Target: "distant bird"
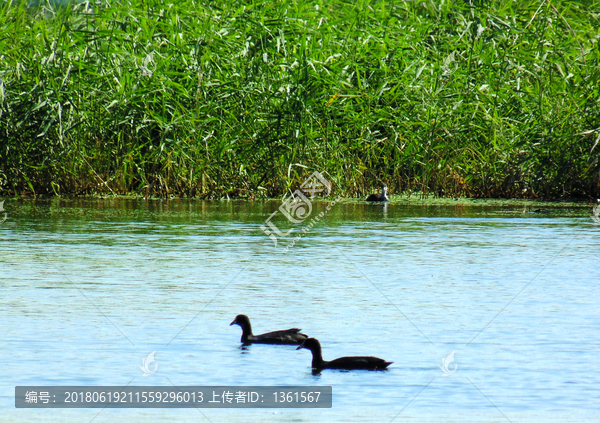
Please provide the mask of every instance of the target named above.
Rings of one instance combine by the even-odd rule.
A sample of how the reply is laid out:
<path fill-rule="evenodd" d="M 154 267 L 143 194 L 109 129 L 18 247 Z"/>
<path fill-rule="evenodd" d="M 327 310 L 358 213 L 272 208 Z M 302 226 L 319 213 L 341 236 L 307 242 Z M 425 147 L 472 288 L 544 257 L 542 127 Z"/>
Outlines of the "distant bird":
<path fill-rule="evenodd" d="M 245 344 L 257 343 L 268 344 L 288 344 L 293 345 L 302 344 L 308 337 L 307 335 L 300 333 L 300 329 L 294 328 L 286 330 L 276 331 L 258 335 L 253 335 L 250 320 L 247 315 L 240 314 L 231 322 L 230 326 L 236 324 L 242 328 L 243 334 L 242 332 L 241 342 Z"/>
<path fill-rule="evenodd" d="M 387 195 L 387 191 L 388 189 L 387 185 L 383 184 L 382 183 L 381 189 L 382 187 L 382 193 L 372 194 L 367 197 L 366 201 L 373 202 L 388 202 L 390 201 Z"/>
<path fill-rule="evenodd" d="M 360 369 L 369 370 L 384 370 L 392 363 L 376 357 L 368 356 L 363 356 L 343 357 L 330 361 L 324 361 L 322 357 L 321 345 L 317 339 L 313 338 L 308 338 L 305 342 L 296 349 L 310 349 L 313 357 L 312 362 L 312 367 L 314 371 L 319 371 L 322 369 L 335 369 L 356 370 Z"/>

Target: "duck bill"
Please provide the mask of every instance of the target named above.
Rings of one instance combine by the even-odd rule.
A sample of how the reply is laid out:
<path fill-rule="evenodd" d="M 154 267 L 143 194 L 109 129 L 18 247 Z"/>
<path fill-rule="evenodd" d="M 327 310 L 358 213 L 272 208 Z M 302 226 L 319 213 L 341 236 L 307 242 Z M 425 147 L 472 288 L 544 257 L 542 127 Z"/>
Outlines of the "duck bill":
<path fill-rule="evenodd" d="M 299 346 L 295 349 L 298 350 L 305 348 L 304 345 L 305 344 L 303 344 Z"/>
<path fill-rule="evenodd" d="M 231 322 L 230 325 L 231 326 L 237 323 L 236 322 L 235 320 Z"/>

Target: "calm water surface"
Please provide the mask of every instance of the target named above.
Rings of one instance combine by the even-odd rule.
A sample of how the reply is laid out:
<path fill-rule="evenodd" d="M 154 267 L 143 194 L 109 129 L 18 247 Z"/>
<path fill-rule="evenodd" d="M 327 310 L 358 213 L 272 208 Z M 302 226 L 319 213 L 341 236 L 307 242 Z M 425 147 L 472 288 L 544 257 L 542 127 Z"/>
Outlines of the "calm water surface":
<path fill-rule="evenodd" d="M 0 404 L 3 421 L 203 421 L 210 422 L 251 421 L 350 421 L 354 422 L 447 421 L 525 422 L 534 421 L 597 421 L 600 414 L 600 342 L 600 278 L 598 267 L 600 228 L 588 217 L 528 214 L 499 207 L 416 207 L 393 203 L 384 207 L 357 203 L 341 203 L 326 211 L 327 202 L 313 204 L 312 217 L 323 211 L 324 217 L 284 255 L 285 241 L 275 245 L 259 228 L 280 203 L 113 200 L 5 201 L 8 219 L 0 225 Z M 15 385 L 129 385 L 333 385 L 333 409 L 216 410 L 212 409 L 138 410 L 35 410 L 14 408 Z M 297 326 L 321 341 L 325 360 L 348 355 L 375 355 L 395 363 L 385 372 L 324 370 L 319 376 L 310 372 L 310 352 L 290 346 L 240 345 L 241 329 L 229 324 L 239 312 L 250 315 L 255 333 Z M 158 371 L 143 378 L 142 358 L 154 351 Z M 454 351 L 454 360 L 447 368 L 455 373 L 445 377 L 441 361 Z M 283 229 L 298 228 L 277 215 L 273 221 Z"/>

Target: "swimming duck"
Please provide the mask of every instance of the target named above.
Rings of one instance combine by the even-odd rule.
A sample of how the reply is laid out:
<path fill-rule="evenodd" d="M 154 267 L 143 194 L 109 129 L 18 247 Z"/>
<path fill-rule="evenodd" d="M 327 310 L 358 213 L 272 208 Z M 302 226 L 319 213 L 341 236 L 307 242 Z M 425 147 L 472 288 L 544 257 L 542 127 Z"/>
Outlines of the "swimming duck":
<path fill-rule="evenodd" d="M 284 330 L 271 332 L 259 335 L 253 335 L 250 320 L 247 315 L 240 314 L 231 322 L 230 326 L 236 324 L 240 326 L 243 331 L 241 339 L 241 342 L 245 344 L 257 343 L 268 344 L 290 344 L 294 345 L 301 344 L 309 337 L 307 335 L 300 333 L 301 329 L 295 328 Z"/>
<path fill-rule="evenodd" d="M 322 369 L 336 369 L 355 370 L 359 369 L 370 370 L 384 370 L 392 363 L 376 357 L 368 356 L 359 356 L 343 357 L 330 361 L 324 361 L 322 357 L 321 345 L 317 339 L 313 338 L 308 338 L 296 349 L 298 350 L 303 348 L 311 351 L 313 357 L 312 362 L 312 366 L 313 370 L 319 371 Z"/>
<path fill-rule="evenodd" d="M 372 194 L 367 197 L 366 201 L 373 202 L 388 202 L 390 201 L 387 195 L 388 186 L 384 184 L 382 184 L 382 193 Z"/>

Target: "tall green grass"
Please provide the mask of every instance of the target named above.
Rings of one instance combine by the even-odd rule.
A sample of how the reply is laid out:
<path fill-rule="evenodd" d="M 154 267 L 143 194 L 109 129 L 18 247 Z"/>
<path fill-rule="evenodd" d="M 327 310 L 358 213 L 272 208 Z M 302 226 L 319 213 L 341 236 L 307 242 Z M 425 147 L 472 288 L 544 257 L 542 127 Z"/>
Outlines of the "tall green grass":
<path fill-rule="evenodd" d="M 28 8 L 25 3 L 3 2 L 0 13 L 0 191 L 4 194 L 55 194 L 128 193 L 215 197 L 280 196 L 317 169 L 335 183 L 336 194 L 361 195 L 383 181 L 393 193 L 418 191 L 443 196 L 517 197 L 598 196 L 600 192 L 599 140 L 600 116 L 600 4 L 596 1 L 438 1 L 376 2 L 363 1 L 307 2 L 276 0 L 199 2 L 183 0 L 170 4 L 153 0 L 87 2 L 73 6 Z"/>

